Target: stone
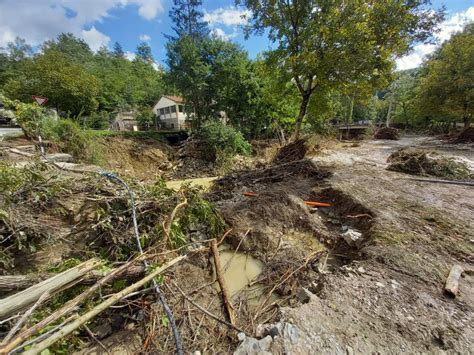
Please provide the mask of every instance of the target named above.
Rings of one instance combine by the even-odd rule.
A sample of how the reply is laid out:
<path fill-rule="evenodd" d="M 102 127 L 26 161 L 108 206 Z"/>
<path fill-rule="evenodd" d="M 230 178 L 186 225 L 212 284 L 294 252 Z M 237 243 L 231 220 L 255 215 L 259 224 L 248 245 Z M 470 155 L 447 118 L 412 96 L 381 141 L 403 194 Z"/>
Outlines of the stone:
<path fill-rule="evenodd" d="M 342 233 L 342 237 L 347 244 L 351 246 L 355 246 L 359 239 L 361 238 L 362 234 L 362 233 L 354 229 L 349 228 L 346 232 Z"/>
<path fill-rule="evenodd" d="M 54 153 L 52 154 L 46 154 L 45 157 L 48 161 L 57 162 L 73 162 L 73 158 L 70 154 L 62 153 Z"/>
<path fill-rule="evenodd" d="M 304 304 L 304 303 L 308 303 L 314 295 L 307 289 L 302 287 L 297 290 L 296 296 L 299 301 Z"/>

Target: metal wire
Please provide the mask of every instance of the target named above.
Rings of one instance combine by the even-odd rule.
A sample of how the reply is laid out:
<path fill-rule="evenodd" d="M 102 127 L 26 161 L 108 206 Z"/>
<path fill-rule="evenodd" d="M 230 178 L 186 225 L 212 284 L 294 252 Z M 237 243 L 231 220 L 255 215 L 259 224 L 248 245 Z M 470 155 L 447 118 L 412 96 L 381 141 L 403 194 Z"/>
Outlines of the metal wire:
<path fill-rule="evenodd" d="M 170 322 L 175 342 L 176 348 L 176 353 L 179 355 L 183 355 L 184 353 L 183 348 L 178 329 L 177 328 L 174 316 L 171 310 L 165 297 L 161 291 L 159 285 L 154 277 L 152 280 L 153 287 L 158 296 L 159 299 L 163 306 L 165 312 Z M 101 172 L 100 175 L 105 177 L 112 181 L 120 184 L 125 187 L 129 195 L 130 200 L 132 209 L 132 215 L 134 231 L 138 249 L 140 254 L 144 254 L 140 239 L 138 225 L 136 215 L 136 209 L 135 202 L 132 191 L 126 182 L 119 177 L 112 173 L 108 172 Z M 144 259 L 143 264 L 146 270 L 148 270 L 149 266 L 148 262 Z"/>

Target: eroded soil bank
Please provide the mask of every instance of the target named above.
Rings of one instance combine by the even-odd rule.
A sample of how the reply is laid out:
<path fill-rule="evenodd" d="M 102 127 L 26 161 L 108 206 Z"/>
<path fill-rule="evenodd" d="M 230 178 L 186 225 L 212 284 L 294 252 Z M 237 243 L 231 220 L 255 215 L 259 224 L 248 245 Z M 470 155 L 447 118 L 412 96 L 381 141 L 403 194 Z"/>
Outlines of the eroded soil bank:
<path fill-rule="evenodd" d="M 443 351 L 468 353 L 472 350 L 474 292 L 472 280 L 474 241 L 472 221 L 474 198 L 472 187 L 410 181 L 411 176 L 386 170 L 388 156 L 399 148 L 411 146 L 461 158 L 473 167 L 474 149 L 469 145 L 449 145 L 425 137 L 404 137 L 398 141 L 366 141 L 355 144 L 326 144 L 307 159 L 276 165 L 267 162 L 256 168 L 233 172 L 218 180 L 200 179 L 209 189 L 198 194 L 214 204 L 226 223 L 226 233 L 220 248 L 225 278 L 230 287 L 237 325 L 247 336 L 237 336 L 238 332 L 204 314 L 192 302 L 224 320 L 227 316 L 217 284 L 212 254 L 207 250 L 196 253 L 169 271 L 163 279 L 162 290 L 170 301 L 186 351 L 251 354 L 257 351 L 304 354 L 310 353 L 437 352 Z M 18 267 L 3 273 L 22 274 L 28 271 L 44 272 L 75 257 L 82 260 L 98 253 L 118 264 L 135 252 L 129 206 L 123 190 L 105 180 L 95 184 L 95 178 L 69 172 L 59 194 L 46 204 L 30 208 L 25 203 L 34 203 L 28 198 L 8 211 L 23 225 L 23 232 L 36 233 L 42 238 L 36 248 L 18 256 Z M 191 252 L 202 246 L 219 231 L 219 240 L 223 234 L 210 219 L 215 217 L 206 209 L 200 211 L 203 201 L 193 199 L 194 190 L 167 191 L 164 186 L 149 184 L 151 174 L 167 178 L 167 166 L 159 167 L 146 159 L 159 156 L 143 150 L 168 148 L 128 142 L 115 142 L 123 151 L 111 153 L 124 171 L 146 182 L 134 185 L 138 203 L 138 221 L 146 242 L 158 256 L 156 262 L 162 263 L 177 254 Z M 88 326 L 110 352 L 135 353 L 144 349 L 150 352 L 173 353 L 174 345 L 168 323 L 150 291 L 133 296 L 101 314 Z M 180 250 L 172 250 L 161 229 L 173 209 L 184 197 L 190 202 L 189 210 L 184 209 L 175 221 L 183 233 Z M 84 329 L 62 342 L 58 349 L 71 352 L 83 348 L 82 353 L 106 353 Z M 444 283 L 452 264 L 460 264 L 466 271 L 460 282 L 460 292 L 454 300 L 443 293 Z M 104 294 L 123 287 L 129 280 L 121 281 L 103 290 Z M 137 150 L 137 155 L 121 157 L 128 150 Z M 316 207 L 310 202 L 322 202 L 330 207 Z M 55 170 L 48 170 L 48 176 L 56 176 Z M 180 182 L 172 186 L 179 190 Z M 196 217 L 191 222 L 188 213 Z"/>

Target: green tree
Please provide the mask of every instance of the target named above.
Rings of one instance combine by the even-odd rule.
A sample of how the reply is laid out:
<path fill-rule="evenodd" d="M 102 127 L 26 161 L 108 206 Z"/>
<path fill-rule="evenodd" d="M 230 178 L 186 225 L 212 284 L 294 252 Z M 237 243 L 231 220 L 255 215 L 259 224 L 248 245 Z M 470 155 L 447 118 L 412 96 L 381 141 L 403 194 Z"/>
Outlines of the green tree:
<path fill-rule="evenodd" d="M 86 64 L 92 61 L 93 54 L 90 48 L 87 43 L 83 40 L 76 37 L 71 33 L 61 33 L 56 40 L 49 40 L 44 42 L 41 47 L 42 51 L 46 54 L 50 51 L 59 52 L 63 54 L 69 61 L 76 63 Z"/>
<path fill-rule="evenodd" d="M 169 13 L 169 15 L 174 25 L 173 28 L 178 37 L 169 37 L 172 39 L 176 39 L 184 36 L 188 36 L 192 38 L 202 38 L 208 35 L 209 31 L 207 23 L 203 21 L 203 13 L 200 9 L 202 2 L 201 0 L 173 0 L 174 5 L 172 9 Z"/>
<path fill-rule="evenodd" d="M 474 109 L 474 24 L 471 23 L 461 32 L 455 35 L 448 41 L 443 44 L 425 64 L 422 71 L 419 88 L 419 100 L 417 104 L 420 108 L 420 115 L 423 117 L 430 117 L 443 120 L 463 120 L 465 129 L 470 126 Z"/>
<path fill-rule="evenodd" d="M 247 32 L 263 33 L 267 29 L 271 41 L 278 42 L 278 46 L 272 53 L 275 68 L 290 74 L 299 91 L 301 103 L 295 125 L 294 138 L 298 137 L 312 94 L 316 91 L 331 88 L 342 88 L 346 85 L 356 82 L 367 82 L 375 87 L 380 86 L 384 78 L 394 67 L 394 57 L 405 54 L 414 40 L 424 40 L 428 38 L 435 24 L 441 19 L 442 15 L 424 7 L 430 0 L 399 1 L 395 0 L 359 1 L 295 0 L 291 1 L 285 0 L 264 1 L 260 0 L 236 0 L 236 4 L 245 4 L 252 13 Z"/>
<path fill-rule="evenodd" d="M 113 56 L 116 58 L 124 58 L 125 56 L 125 54 L 122 47 L 119 42 L 115 42 L 113 46 Z"/>
<path fill-rule="evenodd" d="M 154 63 L 154 59 L 152 54 L 152 50 L 149 44 L 145 42 L 141 42 L 137 47 L 135 52 L 136 56 L 136 60 L 140 60 L 147 63 Z"/>
<path fill-rule="evenodd" d="M 94 110 L 97 106 L 97 102 L 96 98 L 99 91 L 99 83 L 97 79 L 86 71 L 82 65 L 71 62 L 67 56 L 61 52 L 54 50 L 48 50 L 48 52 L 37 57 L 30 63 L 25 66 L 22 76 L 18 78 L 9 80 L 5 86 L 5 90 L 10 97 L 15 99 L 19 99 L 26 102 L 31 100 L 31 95 L 41 95 L 49 98 L 48 104 L 73 116 L 77 116 L 82 113 L 88 113 Z"/>

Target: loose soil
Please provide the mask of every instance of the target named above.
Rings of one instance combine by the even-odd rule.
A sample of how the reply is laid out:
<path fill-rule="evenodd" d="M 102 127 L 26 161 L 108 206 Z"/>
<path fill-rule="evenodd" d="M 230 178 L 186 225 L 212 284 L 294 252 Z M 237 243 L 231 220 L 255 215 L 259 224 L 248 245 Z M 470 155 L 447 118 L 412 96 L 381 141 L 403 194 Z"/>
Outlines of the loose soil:
<path fill-rule="evenodd" d="M 231 230 L 226 236 L 220 253 L 229 284 L 241 283 L 232 292 L 237 324 L 248 336 L 267 339 L 264 350 L 274 353 L 394 353 L 443 352 L 470 353 L 474 336 L 474 289 L 472 277 L 474 248 L 474 229 L 472 225 L 474 198 L 471 187 L 431 184 L 407 180 L 405 174 L 386 170 L 388 156 L 402 147 L 413 147 L 463 159 L 471 170 L 474 163 L 474 147 L 467 145 L 446 145 L 439 141 L 422 137 L 402 137 L 399 141 L 385 140 L 361 142 L 355 145 L 342 144 L 319 149 L 314 156 L 277 165 L 267 162 L 256 168 L 233 172 L 214 182 L 204 196 L 215 204 Z M 105 181 L 91 189 L 91 181 L 78 174 L 70 174 L 76 182 L 75 188 L 58 201 L 62 209 L 33 210 L 21 205 L 15 211 L 31 229 L 61 236 L 38 245 L 39 251 L 20 256 L 39 269 L 47 265 L 33 262 L 38 255 L 51 252 L 47 245 L 57 246 L 56 260 L 64 260 L 73 255 L 83 259 L 96 250 L 111 253 L 130 238 L 129 212 L 123 192 Z M 231 353 L 240 345 L 236 332 L 204 315 L 181 296 L 178 287 L 194 301 L 222 319 L 227 318 L 216 283 L 211 253 L 202 252 L 173 268 L 166 275 L 162 289 L 170 301 L 187 352 L 216 353 Z M 145 293 L 120 304 L 123 308 L 107 310 L 89 326 L 111 352 L 139 350 L 171 354 L 174 350 L 172 337 L 163 315 L 152 294 Z M 166 198 L 166 205 L 138 198 L 141 229 L 166 215 L 181 198 L 178 194 Z M 469 270 L 460 281 L 460 294 L 454 299 L 443 294 L 443 285 L 451 266 L 456 263 Z M 185 253 L 209 238 L 208 232 L 197 223 L 187 236 Z M 101 210 L 118 205 L 123 212 L 113 216 L 108 225 L 94 222 Z M 104 351 L 84 332 L 79 333 L 83 353 Z M 304 201 L 329 202 L 330 207 L 310 208 Z M 146 170 L 136 169 L 130 173 L 146 179 Z M 159 250 L 166 250 L 164 240 L 158 239 Z M 144 143 L 138 151 L 149 149 Z M 162 170 L 155 165 L 150 172 Z M 241 347 L 242 353 L 254 352 Z M 133 144 L 122 152 L 135 149 Z M 13 272 L 26 272 L 20 267 Z M 256 196 L 244 196 L 251 191 Z M 123 161 L 134 160 L 124 156 Z"/>

